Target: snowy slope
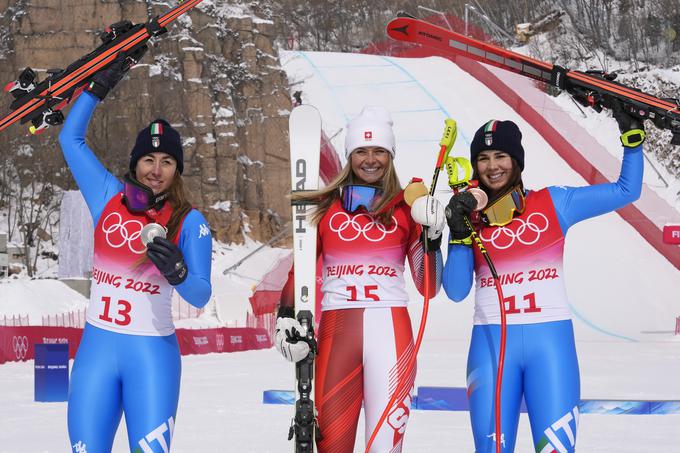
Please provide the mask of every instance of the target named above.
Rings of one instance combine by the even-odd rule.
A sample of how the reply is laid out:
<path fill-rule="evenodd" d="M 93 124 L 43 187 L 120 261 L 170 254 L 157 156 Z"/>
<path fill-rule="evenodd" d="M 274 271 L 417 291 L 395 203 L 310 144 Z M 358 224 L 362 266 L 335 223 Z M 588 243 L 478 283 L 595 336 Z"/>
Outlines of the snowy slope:
<path fill-rule="evenodd" d="M 317 106 L 322 113 L 325 130 L 333 139 L 336 149 L 342 150 L 344 135 L 341 131 L 349 118 L 358 113 L 363 105 L 384 104 L 393 115 L 397 140 L 396 166 L 403 183 L 415 175 L 430 180 L 445 118 L 452 117 L 458 122 L 458 138 L 452 153 L 469 157 L 469 144 L 477 128 L 490 119 L 512 119 L 523 132 L 523 142 L 526 153 L 526 166 L 523 175 L 526 187 L 536 189 L 550 185 L 580 186 L 586 184 L 517 113 L 491 93 L 478 81 L 449 61 L 440 58 L 408 59 L 331 53 L 289 52 L 281 55 L 290 78 L 303 93 L 303 100 Z M 663 340 L 675 326 L 675 316 L 680 315 L 680 300 L 676 293 L 680 272 L 643 240 L 637 232 L 617 214 L 613 213 L 575 225 L 569 232 L 565 254 L 566 279 L 579 337 L 603 340 L 619 338 L 634 340 Z M 617 123 L 603 115 L 593 119 L 600 131 L 617 141 Z M 440 200 L 446 200 L 446 193 L 440 193 Z M 463 303 L 471 304 L 472 295 Z M 666 332 L 658 335 L 644 332 Z M 442 192 L 446 186 L 440 181 Z"/>
<path fill-rule="evenodd" d="M 680 275 L 627 224 L 615 213 L 577 225 L 569 234 L 567 242 L 567 282 L 571 302 L 581 317 L 575 320 L 584 398 L 619 399 L 680 399 L 680 343 L 673 338 L 674 317 L 680 314 L 677 290 Z M 295 89 L 302 89 L 304 101 L 315 105 L 321 110 L 327 135 L 331 136 L 337 149 L 342 150 L 344 124 L 366 104 L 384 104 L 393 114 L 398 142 L 396 163 L 402 183 L 417 175 L 429 181 L 445 116 L 457 119 L 460 133 L 453 153 L 464 156 L 476 128 L 490 118 L 514 120 L 524 132 L 527 157 L 525 180 L 528 187 L 539 188 L 549 184 L 582 185 L 584 180 L 571 170 L 532 128 L 479 83 L 444 59 L 407 60 L 361 55 L 285 52 L 281 60 Z M 263 389 L 292 389 L 293 368 L 271 350 L 242 353 L 184 357 L 182 390 L 172 452 L 229 452 L 235 444 L 242 453 L 286 452 L 292 449 L 286 438 L 292 407 L 261 405 Z M 0 452 L 58 452 L 67 450 L 66 405 L 32 403 L 32 363 L 0 366 L 0 386 L 3 390 L 3 404 L 0 408 Z M 472 295 L 458 305 L 451 302 L 441 293 L 432 303 L 427 330 L 419 358 L 417 386 L 465 386 L 465 366 L 472 316 Z M 633 453 L 652 451 L 677 451 L 677 428 L 680 416 L 611 416 L 585 414 L 580 419 L 579 451 Z M 221 271 L 253 249 L 255 245 L 221 247 L 214 255 L 213 286 L 223 301 L 220 319 L 235 319 L 245 311 L 250 288 L 284 250 L 268 249 L 225 277 Z M 430 452 L 473 451 L 467 412 L 412 411 L 404 450 L 411 453 Z M 522 416 L 517 451 L 532 451 L 527 421 Z M 418 325 L 422 303 L 411 283 L 413 325 Z M 122 425 L 113 452 L 128 452 Z M 602 121 L 601 128 L 617 128 L 612 120 Z M 32 303 L 27 296 L 22 303 L 29 307 Z M 364 440 L 359 428 L 358 447 Z"/>

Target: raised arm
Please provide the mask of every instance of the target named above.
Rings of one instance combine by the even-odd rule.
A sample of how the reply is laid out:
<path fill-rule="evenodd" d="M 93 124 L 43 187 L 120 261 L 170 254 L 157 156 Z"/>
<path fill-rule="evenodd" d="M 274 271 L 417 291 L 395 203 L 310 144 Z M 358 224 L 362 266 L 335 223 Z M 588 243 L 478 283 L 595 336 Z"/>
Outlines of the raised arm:
<path fill-rule="evenodd" d="M 81 192 L 87 204 L 93 219 L 95 226 L 106 204 L 113 196 L 121 191 L 123 186 L 101 163 L 86 143 L 86 132 L 92 115 L 99 102 L 98 98 L 87 92 L 81 94 L 73 106 L 59 136 L 59 139 L 64 157 Z"/>
<path fill-rule="evenodd" d="M 604 214 L 613 211 L 637 200 L 641 193 L 644 165 L 641 145 L 631 148 L 624 147 L 624 153 L 620 176 L 616 182 L 575 188 L 571 187 L 550 187 L 549 189 L 563 233 L 566 233 L 571 226 L 583 220 Z"/>

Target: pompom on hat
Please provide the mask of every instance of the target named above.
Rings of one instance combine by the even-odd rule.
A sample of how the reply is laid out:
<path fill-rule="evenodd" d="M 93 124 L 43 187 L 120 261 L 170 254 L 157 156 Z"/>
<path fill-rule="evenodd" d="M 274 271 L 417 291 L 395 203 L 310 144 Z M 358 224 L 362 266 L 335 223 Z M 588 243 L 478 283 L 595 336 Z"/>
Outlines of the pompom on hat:
<path fill-rule="evenodd" d="M 390 114 L 387 109 L 381 106 L 367 106 L 362 109 L 360 114 L 349 122 L 345 141 L 345 156 L 348 160 L 350 155 L 355 149 L 363 147 L 380 147 L 386 149 L 394 160 L 395 154 L 395 136 L 392 128 L 393 122 Z"/>

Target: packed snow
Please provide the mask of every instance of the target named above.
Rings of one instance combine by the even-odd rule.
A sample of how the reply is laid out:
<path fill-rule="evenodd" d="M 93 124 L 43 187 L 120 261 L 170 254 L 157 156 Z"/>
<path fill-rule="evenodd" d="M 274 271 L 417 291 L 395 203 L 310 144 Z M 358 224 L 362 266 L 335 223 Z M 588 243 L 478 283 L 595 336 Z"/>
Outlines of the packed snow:
<path fill-rule="evenodd" d="M 617 214 L 613 213 L 577 225 L 568 234 L 565 260 L 568 290 L 573 310 L 581 373 L 582 397 L 592 399 L 680 399 L 680 343 L 673 333 L 680 306 L 677 291 L 680 273 Z M 446 116 L 458 120 L 458 138 L 453 154 L 465 156 L 475 130 L 489 119 L 513 119 L 523 131 L 526 154 L 525 184 L 532 189 L 554 184 L 579 186 L 585 183 L 520 116 L 477 81 L 451 63 L 440 58 L 406 59 L 334 53 L 284 52 L 281 60 L 292 84 L 303 92 L 303 101 L 319 107 L 325 129 L 338 151 L 343 149 L 344 133 L 336 134 L 365 105 L 384 104 L 393 115 L 398 146 L 395 163 L 403 184 L 415 175 L 429 181 Z M 172 452 L 281 452 L 293 449 L 286 439 L 293 407 L 262 405 L 262 390 L 293 388 L 293 368 L 272 350 L 184 357 L 182 389 Z M 31 362 L 1 365 L 0 378 L 4 404 L 0 408 L 0 452 L 59 452 L 67 450 L 66 403 L 34 403 Z M 471 327 L 473 296 L 456 305 L 441 292 L 432 302 L 427 330 L 419 358 L 416 386 L 465 386 L 465 364 Z M 583 415 L 580 420 L 578 446 L 580 451 L 630 453 L 653 451 L 677 451 L 677 431 L 680 415 Z M 214 319 L 223 325 L 244 318 L 253 286 L 287 250 L 267 247 L 223 276 L 223 272 L 260 245 L 248 240 L 243 246 L 218 244 L 213 261 Z M 413 411 L 407 428 L 404 452 L 474 451 L 467 412 Z M 44 281 L 12 281 L 11 293 L 0 288 L 0 312 L 42 312 L 53 306 L 32 296 Z M 584 127 L 584 132 L 616 139 L 614 120 L 598 115 L 596 128 Z M 47 300 L 65 307 L 68 300 L 80 300 L 53 280 Z M 527 419 L 522 415 L 516 451 L 533 451 Z M 409 281 L 413 325 L 418 327 L 422 300 Z M 123 422 L 115 443 L 114 452 L 128 452 Z M 360 426 L 355 452 L 363 451 L 364 434 Z M 439 199 L 448 198 L 442 181 Z"/>

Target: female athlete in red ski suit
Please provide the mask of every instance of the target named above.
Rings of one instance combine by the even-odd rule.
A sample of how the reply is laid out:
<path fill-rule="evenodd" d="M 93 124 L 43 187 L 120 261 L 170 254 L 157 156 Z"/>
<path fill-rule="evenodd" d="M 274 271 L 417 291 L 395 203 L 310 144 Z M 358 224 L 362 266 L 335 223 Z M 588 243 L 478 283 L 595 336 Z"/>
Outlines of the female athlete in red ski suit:
<path fill-rule="evenodd" d="M 402 383 L 402 390 L 371 447 L 372 452 L 401 452 L 411 401 L 410 393 L 415 377 L 415 367 L 408 377 L 404 375 L 414 347 L 410 318 L 407 310 L 408 298 L 403 274 L 407 257 L 417 288 L 422 294 L 425 271 L 430 273 L 430 295 L 434 296 L 440 287 L 442 262 L 439 244 L 444 221 L 423 223 L 430 227 L 430 267 L 425 270 L 421 225 L 413 220 L 410 207 L 403 201 L 403 194 L 393 166 L 394 140 L 389 113 L 382 107 L 366 107 L 348 126 L 346 145 L 347 164 L 338 177 L 325 188 L 305 197 L 319 202 L 313 221 L 318 223 L 317 251 L 323 261 L 323 300 L 315 372 L 315 400 L 321 437 L 317 442 L 319 453 L 349 453 L 353 451 L 358 420 L 363 400 L 366 420 L 365 431 L 368 440 L 389 399 Z M 307 343 L 286 344 L 285 330 L 297 324 L 293 319 L 293 272 L 284 288 L 277 324 L 277 347 L 288 360 L 298 361 L 307 356 Z"/>

